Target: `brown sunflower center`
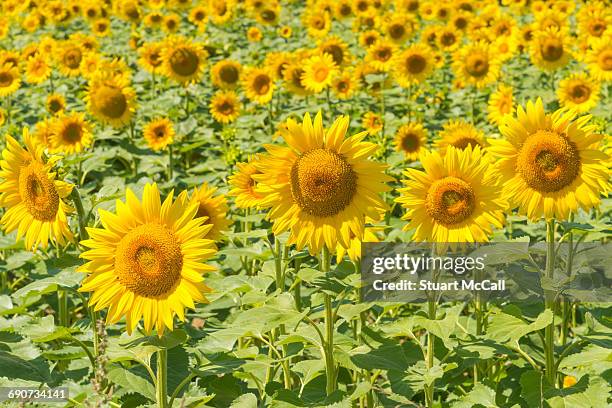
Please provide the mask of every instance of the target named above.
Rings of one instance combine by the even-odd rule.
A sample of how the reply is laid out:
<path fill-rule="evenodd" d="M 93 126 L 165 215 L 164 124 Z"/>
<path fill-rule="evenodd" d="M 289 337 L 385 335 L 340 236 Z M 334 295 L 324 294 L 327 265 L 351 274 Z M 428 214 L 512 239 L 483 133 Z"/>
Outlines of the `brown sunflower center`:
<path fill-rule="evenodd" d="M 260 15 L 263 21 L 270 23 L 275 21 L 277 16 L 275 11 L 270 9 L 266 9 L 261 12 Z"/>
<path fill-rule="evenodd" d="M 552 62 L 559 60 L 563 56 L 564 48 L 562 42 L 557 39 L 553 38 L 549 38 L 544 40 L 541 45 L 540 51 L 543 59 L 547 61 Z"/>
<path fill-rule="evenodd" d="M 388 61 L 391 57 L 392 53 L 390 49 L 385 47 L 386 48 L 379 48 L 376 52 L 375 54 L 377 59 L 384 62 Z"/>
<path fill-rule="evenodd" d="M 590 34 L 596 37 L 600 37 L 606 29 L 606 25 L 605 21 L 599 19 L 597 20 L 591 21 L 588 27 Z"/>
<path fill-rule="evenodd" d="M 126 97 L 123 93 L 120 88 L 112 85 L 102 85 L 93 96 L 92 101 L 97 108 L 104 116 L 112 118 L 120 118 L 126 111 L 128 107 Z"/>
<path fill-rule="evenodd" d="M 158 67 L 161 63 L 162 62 L 160 52 L 157 50 L 150 52 L 148 60 L 149 60 L 149 64 L 150 64 L 155 67 Z"/>
<path fill-rule="evenodd" d="M 73 144 L 80 141 L 82 137 L 83 131 L 82 127 L 79 123 L 69 122 L 64 128 L 61 135 L 63 141 L 69 144 Z"/>
<path fill-rule="evenodd" d="M 218 106 L 217 109 L 221 114 L 226 115 L 230 115 L 234 113 L 234 105 L 231 101 L 227 100 L 223 100 Z"/>
<path fill-rule="evenodd" d="M 444 32 L 440 37 L 440 43 L 444 46 L 448 47 L 451 46 L 456 43 L 457 39 L 454 33 L 450 32 Z"/>
<path fill-rule="evenodd" d="M 339 9 L 339 14 L 345 17 L 350 15 L 352 12 L 351 6 L 350 5 L 345 3 L 346 4 L 342 4 Z"/>
<path fill-rule="evenodd" d="M 394 40 L 399 40 L 403 38 L 406 34 L 406 28 L 401 24 L 392 24 L 389 28 L 388 33 L 389 31 L 389 36 Z"/>
<path fill-rule="evenodd" d="M 257 94 L 262 95 L 263 95 L 267 94 L 270 88 L 270 83 L 271 81 L 269 76 L 264 74 L 260 74 L 262 75 L 257 75 L 253 81 L 253 88 Z"/>
<path fill-rule="evenodd" d="M 409 132 L 402 136 L 401 143 L 402 149 L 406 152 L 411 153 L 417 151 L 420 147 L 420 140 L 419 135 Z"/>
<path fill-rule="evenodd" d="M 153 133 L 157 139 L 161 139 L 165 138 L 167 134 L 166 127 L 162 125 L 163 126 L 157 126 L 153 131 Z"/>
<path fill-rule="evenodd" d="M 484 55 L 476 53 L 468 56 L 466 60 L 466 70 L 469 75 L 479 78 L 484 76 L 488 73 L 489 65 L 488 58 Z"/>
<path fill-rule="evenodd" d="M 50 101 L 48 106 L 51 113 L 56 113 L 63 109 L 63 105 L 62 104 L 59 100 L 55 99 L 54 99 Z"/>
<path fill-rule="evenodd" d="M 459 149 L 463 150 L 467 148 L 467 147 L 471 147 L 473 148 L 477 146 L 482 146 L 480 142 L 476 139 L 472 137 L 468 136 L 463 136 L 465 137 L 460 137 L 452 143 L 450 144 L 453 146 Z"/>
<path fill-rule="evenodd" d="M 599 54 L 598 59 L 598 64 L 601 69 L 605 71 L 609 71 L 612 70 L 612 49 L 606 49 Z"/>
<path fill-rule="evenodd" d="M 339 46 L 335 44 L 331 44 L 326 46 L 323 48 L 323 53 L 326 53 L 330 55 L 336 65 L 341 65 L 343 62 L 344 58 L 344 54 L 343 49 Z"/>
<path fill-rule="evenodd" d="M 466 28 L 468 24 L 468 22 L 466 18 L 462 17 L 459 17 L 454 20 L 454 26 L 458 29 L 462 30 Z"/>
<path fill-rule="evenodd" d="M 572 86 L 569 92 L 572 100 L 576 103 L 582 103 L 588 100 L 591 94 L 591 88 L 585 84 L 577 84 Z"/>
<path fill-rule="evenodd" d="M 471 216 L 475 207 L 475 196 L 473 188 L 464 180 L 450 176 L 445 177 L 445 178 L 435 181 L 430 187 L 426 195 L 425 209 L 427 214 L 439 223 L 446 225 L 453 225 L 463 222 Z"/>
<path fill-rule="evenodd" d="M 307 214 L 318 217 L 330 217 L 339 213 L 350 204 L 357 190 L 357 176 L 352 167 L 344 157 L 333 151 L 321 148 L 305 152 L 292 166 L 290 175 L 291 185 L 291 192 L 294 202 Z"/>
<path fill-rule="evenodd" d="M 321 18 L 317 16 L 317 17 L 314 18 L 312 22 L 312 27 L 319 30 L 323 29 L 325 27 L 325 23 L 324 19 Z"/>
<path fill-rule="evenodd" d="M 177 48 L 171 55 L 169 59 L 170 66 L 173 72 L 179 75 L 184 76 L 188 76 L 192 75 L 197 72 L 200 62 L 198 57 L 196 53 L 189 49 L 185 48 Z"/>
<path fill-rule="evenodd" d="M 340 92 L 345 92 L 349 90 L 350 86 L 348 82 L 347 81 L 341 80 L 336 85 L 336 89 Z"/>
<path fill-rule="evenodd" d="M 231 65 L 223 65 L 219 71 L 219 76 L 221 80 L 225 83 L 229 84 L 233 84 L 237 82 L 239 78 L 239 72 L 237 68 L 235 66 Z"/>
<path fill-rule="evenodd" d="M 63 60 L 64 64 L 71 69 L 77 69 L 81 63 L 82 57 L 82 53 L 80 49 L 75 47 L 68 50 L 64 53 Z"/>
<path fill-rule="evenodd" d="M 551 131 L 541 130 L 528 137 L 521 147 L 518 158 L 516 171 L 520 174 L 527 185 L 540 192 L 557 192 L 573 182 L 579 174 L 581 169 L 581 162 L 576 146 L 564 136 Z"/>
<path fill-rule="evenodd" d="M 148 223 L 137 227 L 128 232 L 117 245 L 115 256 L 115 271 L 118 281 L 128 289 L 137 294 L 145 297 L 152 298 L 164 295 L 171 291 L 180 280 L 183 263 L 183 257 L 180 244 L 176 236 L 166 226 L 155 223 Z"/>
<path fill-rule="evenodd" d="M 19 176 L 19 193 L 24 204 L 30 214 L 37 220 L 45 222 L 53 221 L 57 214 L 59 208 L 60 200 L 59 195 L 52 180 L 50 180 L 44 171 L 42 164 L 33 161 L 21 169 Z"/>
<path fill-rule="evenodd" d="M 14 79 L 13 75 L 9 72 L 7 71 L 3 71 L 5 72 L 0 72 L 0 87 L 7 87 L 11 85 L 13 83 Z"/>
<path fill-rule="evenodd" d="M 411 55 L 406 59 L 405 64 L 407 70 L 412 74 L 418 74 L 424 71 L 427 65 L 426 59 L 422 55 L 418 55 L 414 54 L 416 55 Z"/>

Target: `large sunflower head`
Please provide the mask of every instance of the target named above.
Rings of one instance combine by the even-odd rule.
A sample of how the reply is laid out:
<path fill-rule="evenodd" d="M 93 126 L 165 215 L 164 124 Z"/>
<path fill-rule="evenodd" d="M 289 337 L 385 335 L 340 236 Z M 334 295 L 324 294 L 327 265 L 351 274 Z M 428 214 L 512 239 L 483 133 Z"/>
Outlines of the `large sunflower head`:
<path fill-rule="evenodd" d="M 209 107 L 211 114 L 216 121 L 225 124 L 230 123 L 236 120 L 240 114 L 241 104 L 237 94 L 233 91 L 218 91 L 211 99 Z"/>
<path fill-rule="evenodd" d="M 553 28 L 539 31 L 534 34 L 534 38 L 530 45 L 530 54 L 533 64 L 543 69 L 551 71 L 567 65 L 571 58 L 571 53 L 565 32 L 561 30 Z"/>
<path fill-rule="evenodd" d="M 262 105 L 269 103 L 271 100 L 275 87 L 272 76 L 268 70 L 264 68 L 251 67 L 245 69 L 243 80 L 243 86 L 246 92 L 246 95 L 249 100 Z"/>
<path fill-rule="evenodd" d="M 474 148 L 476 146 L 483 148 L 489 144 L 486 141 L 484 133 L 472 124 L 461 120 L 451 120 L 443 125 L 443 129 L 439 133 L 439 137 L 434 143 L 435 146 L 440 152 L 444 156 L 449 146 L 462 150 L 470 147 Z"/>
<path fill-rule="evenodd" d="M 357 238 L 362 239 L 365 216 L 377 218 L 379 211 L 387 206 L 378 194 L 389 189 L 384 183 L 391 180 L 384 173 L 385 166 L 366 159 L 380 147 L 372 143 L 363 142 L 366 132 L 345 138 L 349 123 L 348 117 L 339 117 L 327 131 L 323 128 L 321 112 L 312 123 L 310 115 L 305 115 L 303 123 L 299 124 L 291 119 L 287 121 L 288 131 L 282 134 L 288 146 L 266 145 L 269 155 L 261 159 L 255 166 L 263 173 L 252 177 L 259 183 L 257 191 L 264 196 L 260 205 L 271 208 L 267 216 L 273 221 L 273 232 L 277 234 L 290 230 L 290 241 L 300 249 L 307 245 L 312 254 L 318 253 L 324 245 L 333 251 L 338 243 L 348 249 L 351 230 Z"/>
<path fill-rule="evenodd" d="M 17 67 L 12 65 L 8 63 L 4 63 L 6 64 L 0 65 L 0 98 L 4 97 L 13 93 L 18 90 L 21 84 L 21 80 L 19 71 Z"/>
<path fill-rule="evenodd" d="M 404 87 L 408 87 L 413 83 L 420 83 L 430 76 L 435 67 L 435 63 L 433 54 L 430 48 L 422 44 L 417 43 L 410 46 L 395 57 L 393 68 L 393 73 L 395 78 L 400 85 Z"/>
<path fill-rule="evenodd" d="M 198 207 L 196 217 L 201 217 L 205 218 L 204 225 L 213 225 L 208 234 L 208 238 L 214 240 L 219 240 L 224 232 L 228 230 L 231 223 L 227 216 L 228 208 L 227 201 L 224 195 L 216 194 L 217 188 L 209 186 L 205 182 L 199 189 L 195 186 L 191 198 L 191 202 L 197 203 Z"/>
<path fill-rule="evenodd" d="M 67 115 L 61 115 L 54 120 L 49 137 L 50 150 L 54 152 L 69 154 L 77 153 L 88 147 L 93 142 L 92 130 L 91 125 L 86 121 L 83 113 L 74 112 Z"/>
<path fill-rule="evenodd" d="M 499 75 L 500 69 L 499 61 L 490 51 L 489 45 L 481 41 L 464 46 L 454 54 L 452 66 L 456 76 L 459 80 L 468 85 L 472 85 L 478 88 L 482 88 L 495 81 Z"/>
<path fill-rule="evenodd" d="M 256 191 L 256 182 L 253 176 L 261 174 L 256 165 L 260 159 L 260 155 L 255 155 L 250 158 L 248 162 L 243 162 L 237 163 L 237 170 L 231 177 L 230 175 L 228 182 L 231 188 L 231 189 L 227 195 L 235 197 L 235 203 L 238 208 L 253 208 L 258 207 L 264 196 Z"/>
<path fill-rule="evenodd" d="M 321 92 L 326 88 L 331 85 L 333 78 L 338 71 L 337 66 L 330 54 L 325 53 L 321 55 L 314 55 L 305 61 L 301 81 L 307 90 L 317 93 Z"/>
<path fill-rule="evenodd" d="M 502 228 L 504 220 L 503 213 L 507 205 L 501 198 L 501 188 L 498 175 L 481 149 L 477 146 L 462 150 L 451 147 L 443 157 L 436 151 L 422 154 L 420 158 L 424 171 L 410 168 L 405 171 L 404 188 L 399 189 L 400 196 L 396 199 L 407 211 L 402 219 L 409 221 L 404 230 L 414 230 L 413 241 L 451 243 L 464 242 L 487 242 L 492 232 L 492 227 Z"/>
<path fill-rule="evenodd" d="M 590 110 L 596 106 L 599 100 L 600 84 L 584 73 L 573 73 L 568 77 L 560 81 L 557 91 L 557 96 L 562 107 L 572 109 L 579 113 L 586 112 Z"/>
<path fill-rule="evenodd" d="M 175 134 L 173 123 L 167 118 L 157 118 L 146 124 L 143 130 L 143 135 L 150 148 L 156 151 L 163 150 L 170 144 L 173 142 Z"/>
<path fill-rule="evenodd" d="M 489 122 L 495 125 L 499 125 L 504 115 L 512 113 L 514 106 L 513 91 L 512 87 L 503 84 L 499 84 L 498 89 L 489 96 L 488 105 L 488 118 Z"/>
<path fill-rule="evenodd" d="M 610 187 L 610 169 L 604 165 L 608 159 L 607 155 L 600 150 L 599 145 L 603 136 L 595 133 L 595 127 L 588 124 L 590 115 L 577 118 L 575 112 L 561 109 L 551 114 L 545 113 L 542 101 L 539 97 L 536 102 L 529 101 L 525 109 L 519 105 L 516 117 L 508 115 L 503 118 L 500 128 L 503 139 L 491 139 L 489 149 L 501 171 L 503 177 L 504 193 L 512 207 L 518 207 L 519 213 L 527 215 L 531 220 L 537 220 L 543 217 L 564 220 L 581 208 L 587 211 L 600 203 L 600 194 L 608 194 Z"/>
<path fill-rule="evenodd" d="M 202 45 L 191 41 L 182 37 L 171 37 L 165 41 L 162 53 L 162 59 L 163 73 L 168 77 L 182 84 L 196 83 L 204 73 L 207 54 Z"/>
<path fill-rule="evenodd" d="M 88 109 L 97 119 L 114 127 L 123 127 L 130 121 L 135 109 L 135 101 L 136 95 L 134 90 L 129 86 L 126 78 L 121 76 L 112 76 L 101 73 L 100 75 L 96 75 L 90 79 L 86 99 Z"/>
<path fill-rule="evenodd" d="M 190 201 L 185 190 L 174 200 L 172 191 L 162 203 L 157 184 L 146 184 L 141 202 L 129 188 L 126 192 L 126 202 L 117 200 L 115 213 L 103 210 L 99 211 L 102 228 L 87 228 L 90 238 L 81 242 L 88 250 L 80 255 L 88 261 L 77 270 L 88 275 L 83 281 L 80 291 L 93 292 L 89 303 L 97 310 L 109 307 L 106 320 L 109 325 L 126 316 L 126 332 L 131 333 L 143 316 L 145 332 L 150 333 L 155 326 L 160 338 L 166 328 L 172 331 L 175 314 L 183 322 L 186 307 L 195 309 L 194 302 L 207 302 L 204 293 L 211 291 L 204 283 L 203 273 L 215 270 L 204 262 L 216 252 L 214 242 L 206 236 L 214 225 L 205 223 L 205 218 L 197 218 L 198 203 Z"/>
<path fill-rule="evenodd" d="M 221 60 L 213 65 L 211 69 L 211 76 L 213 84 L 223 89 L 233 89 L 239 85 L 242 68 L 241 64 L 239 62 L 231 60 Z"/>
<path fill-rule="evenodd" d="M 418 159 L 421 153 L 425 151 L 427 147 L 427 132 L 421 123 L 411 122 L 402 126 L 396 131 L 395 140 L 396 151 L 403 152 L 407 160 L 414 161 Z"/>
<path fill-rule="evenodd" d="M 0 220 L 0 224 L 6 233 L 17 231 L 17 240 L 25 237 L 25 245 L 28 250 L 33 249 L 39 246 L 46 248 L 50 240 L 61 247 L 73 238 L 69 229 L 67 215 L 74 211 L 65 201 L 72 191 L 73 185 L 56 179 L 56 174 L 52 168 L 52 162 L 44 162 L 43 157 L 44 144 L 37 143 L 30 136 L 28 130 L 24 129 L 23 136 L 25 149 L 10 135 L 6 136 L 7 145 L 3 152 L 0 162 L 0 205 L 7 208 Z"/>

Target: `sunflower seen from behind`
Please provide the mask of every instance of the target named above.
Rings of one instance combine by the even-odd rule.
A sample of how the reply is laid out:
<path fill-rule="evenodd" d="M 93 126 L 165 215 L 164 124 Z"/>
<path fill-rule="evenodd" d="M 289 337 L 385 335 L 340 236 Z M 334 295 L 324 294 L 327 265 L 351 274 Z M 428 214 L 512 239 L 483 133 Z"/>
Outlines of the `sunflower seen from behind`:
<path fill-rule="evenodd" d="M 149 334 L 155 328 L 160 338 L 166 329 L 173 330 L 175 315 L 182 322 L 185 317 L 185 308 L 195 309 L 195 302 L 207 302 L 204 293 L 211 291 L 205 284 L 202 274 L 213 271 L 213 267 L 203 263 L 217 252 L 214 242 L 207 237 L 213 225 L 205 225 L 205 219 L 196 217 L 198 204 L 189 200 L 186 191 L 181 192 L 175 199 L 172 191 L 162 203 L 157 184 L 145 184 L 141 201 L 127 188 L 125 201 L 117 200 L 115 213 L 99 209 L 101 228 L 87 228 L 90 238 L 81 242 L 88 250 L 80 255 L 87 263 L 79 267 L 78 271 L 88 274 L 78 291 L 92 293 L 89 303 L 96 310 L 108 308 L 106 320 L 108 324 L 116 323 L 125 315 L 127 332 L 131 334 L 143 317 L 145 332 Z"/>
<path fill-rule="evenodd" d="M 580 207 L 586 211 L 600 204 L 600 194 L 608 194 L 610 187 L 610 170 L 605 164 L 610 158 L 601 151 L 600 144 L 604 136 L 595 132 L 595 126 L 588 123 L 592 116 L 588 115 L 576 118 L 576 113 L 570 110 L 560 109 L 549 115 L 544 110 L 542 101 L 539 97 L 536 102 L 529 101 L 525 108 L 519 106 L 515 116 L 506 115 L 499 129 L 503 139 L 491 139 L 489 149 L 502 175 L 504 188 L 503 193 L 513 208 L 518 207 L 519 213 L 527 216 L 535 222 L 541 218 L 564 220 L 568 219 L 570 213 L 576 213 Z"/>
<path fill-rule="evenodd" d="M 304 117 L 303 123 L 299 124 L 290 118 L 287 122 L 287 131 L 282 133 L 287 146 L 265 145 L 268 154 L 255 165 L 262 174 L 252 176 L 258 183 L 257 192 L 263 196 L 260 206 L 269 208 L 268 217 L 273 223 L 272 231 L 277 235 L 285 231 L 290 230 L 289 242 L 296 244 L 298 250 L 307 246 L 311 254 L 319 253 L 324 246 L 333 251 L 338 243 L 348 249 L 352 233 L 359 239 L 363 238 L 365 217 L 376 218 L 381 210 L 386 209 L 386 205 L 380 197 L 380 193 L 389 189 L 385 183 L 392 179 L 384 174 L 385 166 L 367 159 L 380 147 L 372 143 L 362 142 L 368 132 L 362 132 L 345 138 L 349 123 L 348 117 L 339 117 L 328 130 L 323 128 L 322 114 L 318 113 L 313 122 L 308 113 Z"/>
<path fill-rule="evenodd" d="M 73 185 L 57 179 L 57 174 L 53 169 L 53 164 L 56 160 L 45 162 L 43 158 L 44 144 L 39 143 L 30 136 L 28 130 L 24 128 L 23 135 L 24 148 L 11 135 L 6 135 L 7 146 L 2 153 L 2 160 L 0 160 L 0 205 L 7 209 L 0 220 L 0 224 L 5 233 L 17 231 L 17 242 L 24 236 L 26 249 L 33 250 L 39 245 L 43 248 L 47 248 L 50 241 L 59 246 L 64 246 L 67 242 L 71 241 L 73 236 L 69 228 L 67 216 L 75 210 L 65 201 L 73 190 Z"/>
<path fill-rule="evenodd" d="M 157 151 L 163 150 L 174 141 L 175 132 L 173 124 L 169 118 L 158 118 L 151 121 L 144 126 L 143 135 L 148 145 L 152 150 Z"/>
<path fill-rule="evenodd" d="M 205 217 L 204 225 L 213 225 L 207 236 L 210 239 L 218 241 L 222 236 L 224 232 L 228 231 L 231 222 L 228 218 L 227 214 L 228 210 L 227 200 L 224 195 L 217 194 L 217 188 L 204 183 L 200 188 L 195 187 L 191 196 L 191 201 L 198 204 L 198 209 L 195 217 Z"/>

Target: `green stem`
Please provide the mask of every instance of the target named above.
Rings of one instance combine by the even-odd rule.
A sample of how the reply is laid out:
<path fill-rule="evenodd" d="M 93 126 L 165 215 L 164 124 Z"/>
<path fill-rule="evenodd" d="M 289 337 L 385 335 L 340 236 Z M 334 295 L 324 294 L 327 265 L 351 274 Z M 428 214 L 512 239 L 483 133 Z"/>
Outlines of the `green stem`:
<path fill-rule="evenodd" d="M 434 348 L 435 336 L 431 332 L 427 332 L 427 343 L 426 366 L 429 371 L 434 365 L 434 355 L 435 351 Z M 425 394 L 426 406 L 429 408 L 433 407 L 434 403 L 434 383 L 428 386 L 426 385 L 424 389 Z M 428 315 L 429 319 L 434 320 L 436 319 L 436 303 L 435 299 L 430 299 L 428 302 Z"/>
<path fill-rule="evenodd" d="M 98 312 L 94 310 L 93 306 L 89 307 L 90 313 L 90 319 L 92 324 L 93 332 L 93 339 L 94 355 L 96 358 L 99 356 L 100 352 L 99 348 L 100 344 L 100 342 L 98 330 L 98 320 L 99 314 Z"/>
<path fill-rule="evenodd" d="M 9 288 L 8 283 L 8 271 L 6 270 L 4 270 L 0 272 L 0 291 L 3 292 L 7 289 Z"/>
<path fill-rule="evenodd" d="M 271 103 L 268 103 L 268 115 L 270 132 L 270 136 L 273 136 L 275 132 L 273 117 L 273 108 Z"/>
<path fill-rule="evenodd" d="M 67 291 L 62 288 L 58 288 L 58 323 L 60 326 L 69 327 L 68 304 Z"/>
<path fill-rule="evenodd" d="M 407 88 L 407 110 L 408 122 L 411 122 L 412 112 L 412 100 L 411 102 L 412 94 L 412 83 L 410 83 Z"/>
<path fill-rule="evenodd" d="M 71 197 L 76 209 L 78 217 L 79 229 L 79 239 L 82 240 L 88 239 L 88 233 L 86 228 L 87 226 L 88 218 L 85 213 L 80 194 L 76 186 L 71 193 Z"/>
<path fill-rule="evenodd" d="M 7 122 L 7 126 L 11 124 L 11 113 L 12 103 L 12 99 L 10 95 L 8 95 L 6 101 L 7 105 L 6 106 Z"/>
<path fill-rule="evenodd" d="M 561 338 L 561 343 L 564 347 L 567 341 L 569 330 L 571 312 L 572 304 L 568 299 L 563 299 L 561 306 L 562 315 Z M 574 255 L 573 234 L 571 228 L 568 234 L 568 255 L 566 263 L 566 275 L 569 279 L 572 273 L 573 259 Z M 573 222 L 573 214 L 570 214 L 569 221 L 570 223 Z"/>
<path fill-rule="evenodd" d="M 326 392 L 328 396 L 336 390 L 336 380 L 335 365 L 333 353 L 334 347 L 334 320 L 333 322 L 334 312 L 332 302 L 331 295 L 324 293 L 325 324 L 326 334 L 326 339 L 324 347 L 325 351 L 326 383 Z M 322 272 L 329 273 L 331 256 L 328 248 L 324 244 L 321 259 L 321 268 Z"/>
<path fill-rule="evenodd" d="M 173 159 L 173 148 L 171 144 L 168 147 L 168 160 L 169 160 L 168 164 L 167 173 L 168 181 L 171 181 L 173 177 L 173 164 L 174 166 Z"/>
<path fill-rule="evenodd" d="M 185 100 L 185 117 L 187 118 L 189 115 L 189 101 L 190 95 L 188 91 L 187 87 L 185 87 L 185 96 L 184 94 Z"/>
<path fill-rule="evenodd" d="M 157 362 L 156 385 L 156 394 L 157 404 L 159 408 L 168 408 L 167 385 L 167 349 L 162 348 L 157 351 Z"/>
<path fill-rule="evenodd" d="M 556 373 L 554 355 L 554 331 L 555 327 L 554 320 L 554 308 L 555 304 L 554 299 L 554 294 L 549 291 L 546 291 L 545 296 L 545 308 L 553 313 L 553 320 L 550 325 L 546 326 L 545 330 L 544 341 L 546 376 L 551 385 L 556 386 Z M 554 277 L 555 248 L 554 233 L 555 226 L 554 219 L 546 221 L 547 229 L 546 240 L 547 246 L 546 269 L 545 273 L 550 282 Z"/>
<path fill-rule="evenodd" d="M 183 388 L 193 380 L 193 378 L 197 376 L 197 374 L 193 373 L 189 375 L 181 381 L 172 394 L 168 406 L 172 408 L 175 399 Z"/>

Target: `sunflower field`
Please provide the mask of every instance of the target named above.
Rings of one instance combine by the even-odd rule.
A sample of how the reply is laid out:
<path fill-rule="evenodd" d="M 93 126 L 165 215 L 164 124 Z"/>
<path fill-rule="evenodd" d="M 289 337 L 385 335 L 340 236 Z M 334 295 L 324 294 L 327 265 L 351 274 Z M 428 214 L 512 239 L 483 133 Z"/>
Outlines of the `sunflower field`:
<path fill-rule="evenodd" d="M 612 7 L 609 1 L 464 0 L 0 0 L 0 401 L 8 406 L 289 408 L 294 407 L 497 407 L 600 408 L 612 406 L 611 229 Z M 370 247 L 427 244 L 433 257 L 479 244 L 510 275 L 510 262 L 522 262 L 527 268 L 516 276 L 541 295 L 538 301 L 488 300 L 477 294 L 467 300 L 443 300 L 439 286 L 427 288 L 424 302 L 364 298 Z M 575 284 L 598 275 L 596 297 L 578 298 Z"/>

